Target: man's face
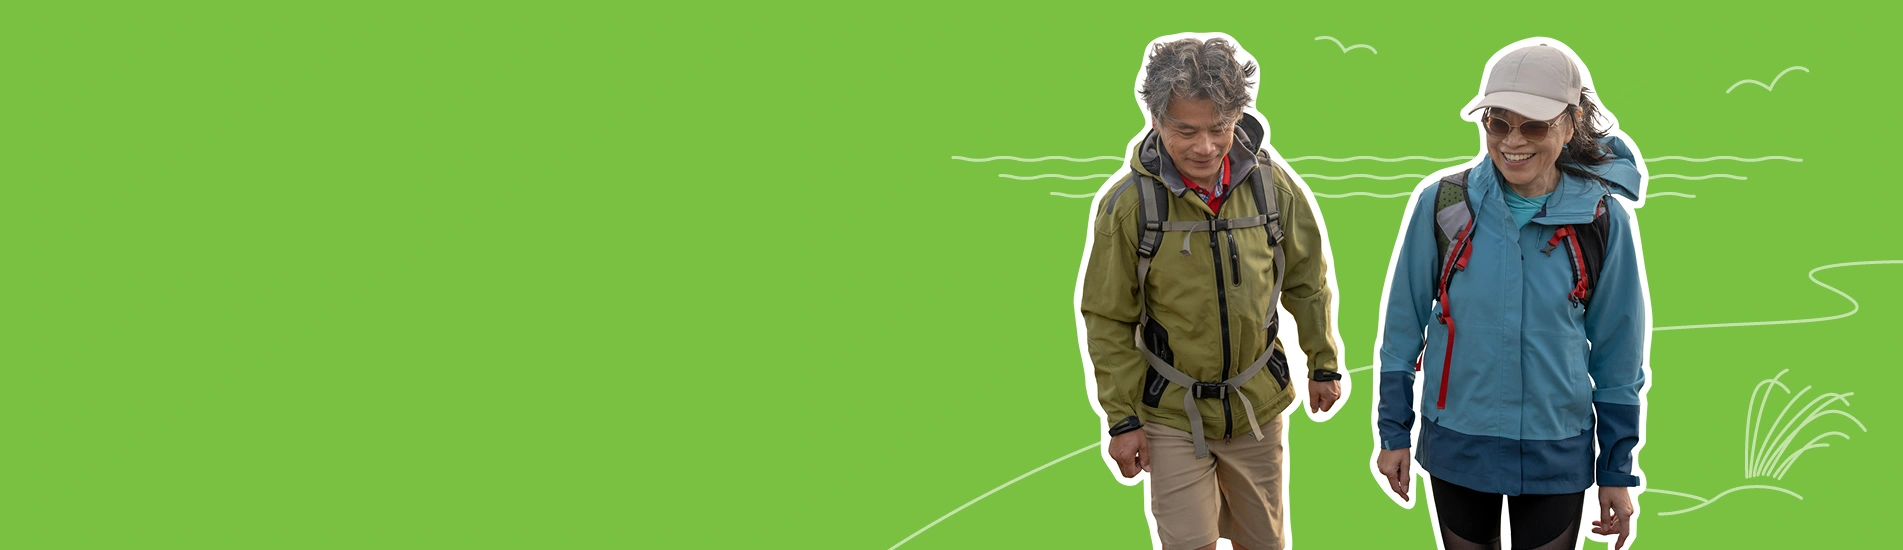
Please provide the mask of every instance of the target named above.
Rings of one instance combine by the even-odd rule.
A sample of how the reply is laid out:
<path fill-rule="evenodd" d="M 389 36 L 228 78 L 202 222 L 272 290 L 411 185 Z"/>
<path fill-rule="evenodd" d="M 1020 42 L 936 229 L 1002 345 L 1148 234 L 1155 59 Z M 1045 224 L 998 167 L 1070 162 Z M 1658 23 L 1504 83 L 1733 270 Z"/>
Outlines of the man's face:
<path fill-rule="evenodd" d="M 1152 124 L 1159 134 L 1164 148 L 1179 172 L 1202 187 L 1213 189 L 1221 171 L 1221 161 L 1231 147 L 1236 120 L 1222 117 L 1211 99 L 1182 100 L 1172 99 L 1162 119 L 1153 118 Z"/>

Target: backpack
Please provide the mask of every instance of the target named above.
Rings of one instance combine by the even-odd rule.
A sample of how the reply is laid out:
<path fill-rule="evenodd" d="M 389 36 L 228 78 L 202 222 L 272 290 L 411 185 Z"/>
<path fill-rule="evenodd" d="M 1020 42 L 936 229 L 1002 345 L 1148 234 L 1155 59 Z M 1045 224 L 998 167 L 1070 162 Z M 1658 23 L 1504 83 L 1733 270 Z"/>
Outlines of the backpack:
<path fill-rule="evenodd" d="M 1225 399 L 1232 394 L 1241 400 L 1256 439 L 1263 438 L 1251 401 L 1239 390 L 1243 384 L 1266 368 L 1286 386 L 1289 380 L 1285 355 L 1273 345 L 1278 323 L 1274 304 L 1278 304 L 1285 273 L 1285 259 L 1281 245 L 1284 235 L 1279 222 L 1278 205 L 1269 193 L 1274 188 L 1263 183 L 1269 176 L 1263 172 L 1274 165 L 1266 156 L 1258 155 L 1258 166 L 1246 177 L 1258 214 L 1250 217 L 1196 221 L 1167 221 L 1169 191 L 1160 180 L 1140 174 L 1133 174 L 1141 220 L 1138 253 L 1137 280 L 1141 310 L 1138 326 L 1142 328 L 1143 340 L 1137 347 L 1150 365 L 1150 376 L 1146 376 L 1146 402 L 1154 407 L 1153 399 L 1161 395 L 1163 381 L 1185 387 L 1184 410 L 1189 422 L 1196 456 L 1200 458 L 1209 455 L 1196 399 Z M 1202 382 L 1172 367 L 1173 355 L 1168 349 L 1162 329 L 1149 315 L 1146 283 L 1152 259 L 1159 249 L 1164 233 L 1170 231 L 1186 231 L 1183 254 L 1188 255 L 1188 238 L 1196 232 L 1216 232 L 1264 225 L 1268 243 L 1274 250 L 1275 283 L 1270 292 L 1270 308 L 1263 327 L 1268 333 L 1268 344 L 1260 357 L 1236 375 L 1219 382 Z"/>
<path fill-rule="evenodd" d="M 1454 273 L 1465 270 L 1471 257 L 1472 205 L 1467 192 L 1467 178 L 1470 170 L 1465 170 L 1440 180 L 1436 191 L 1435 216 L 1438 258 L 1436 297 L 1441 309 L 1437 319 L 1448 327 L 1446 350 L 1436 408 L 1444 409 L 1454 346 L 1455 326 L 1451 313 L 1448 290 Z M 1575 284 L 1567 297 L 1577 307 L 1588 307 L 1604 259 L 1609 233 L 1606 198 L 1602 197 L 1590 222 L 1559 226 L 1542 251 L 1548 255 L 1563 242 Z M 1420 371 L 1421 362 L 1418 358 L 1414 370 Z"/>

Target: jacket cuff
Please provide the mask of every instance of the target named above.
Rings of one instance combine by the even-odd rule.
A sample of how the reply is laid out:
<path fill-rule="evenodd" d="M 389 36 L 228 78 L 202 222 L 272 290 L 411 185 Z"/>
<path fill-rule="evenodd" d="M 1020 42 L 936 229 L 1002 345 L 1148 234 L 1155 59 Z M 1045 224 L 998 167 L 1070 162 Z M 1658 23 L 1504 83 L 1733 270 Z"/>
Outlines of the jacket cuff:
<path fill-rule="evenodd" d="M 1380 443 L 1382 450 L 1392 450 L 1405 449 L 1411 447 L 1411 437 L 1408 433 L 1403 435 L 1383 438 Z"/>
<path fill-rule="evenodd" d="M 1311 380 L 1317 382 L 1322 382 L 1340 380 L 1343 376 L 1338 370 L 1330 369 L 1311 369 Z"/>
<path fill-rule="evenodd" d="M 1601 470 L 1597 472 L 1597 484 L 1604 487 L 1635 487 L 1640 485 L 1640 478 L 1635 475 Z"/>
<path fill-rule="evenodd" d="M 1136 416 L 1128 416 L 1111 425 L 1108 430 L 1108 434 L 1112 437 L 1114 437 L 1140 429 L 1143 425 L 1142 421 Z"/>

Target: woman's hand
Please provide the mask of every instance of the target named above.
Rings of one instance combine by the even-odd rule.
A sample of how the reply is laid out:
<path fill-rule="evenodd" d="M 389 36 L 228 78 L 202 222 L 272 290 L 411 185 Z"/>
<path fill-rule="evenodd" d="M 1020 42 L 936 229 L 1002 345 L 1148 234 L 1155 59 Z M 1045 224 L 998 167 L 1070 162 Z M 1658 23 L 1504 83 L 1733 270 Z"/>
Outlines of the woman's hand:
<path fill-rule="evenodd" d="M 1601 486 L 1598 493 L 1602 520 L 1593 522 L 1593 533 L 1605 536 L 1618 535 L 1617 542 L 1612 546 L 1615 550 L 1623 547 L 1632 532 L 1636 509 L 1632 501 L 1627 487 L 1611 487 Z"/>
<path fill-rule="evenodd" d="M 1412 480 L 1411 467 L 1408 448 L 1391 450 L 1380 450 L 1377 455 L 1376 462 L 1377 470 L 1387 478 L 1391 490 L 1405 501 L 1409 500 L 1409 492 Z"/>

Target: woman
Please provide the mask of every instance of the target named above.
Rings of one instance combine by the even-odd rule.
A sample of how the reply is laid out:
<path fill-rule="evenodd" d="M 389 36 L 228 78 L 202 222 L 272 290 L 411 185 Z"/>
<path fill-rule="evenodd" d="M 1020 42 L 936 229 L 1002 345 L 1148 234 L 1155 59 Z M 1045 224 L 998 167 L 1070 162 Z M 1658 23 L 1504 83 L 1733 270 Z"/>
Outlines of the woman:
<path fill-rule="evenodd" d="M 1635 509 L 1628 488 L 1640 485 L 1634 457 L 1641 433 L 1643 369 L 1649 312 L 1634 224 L 1625 204 L 1610 195 L 1640 201 L 1644 179 L 1639 160 L 1625 141 L 1609 132 L 1610 115 L 1599 110 L 1578 64 L 1552 40 L 1535 39 L 1501 50 L 1467 113 L 1480 112 L 1484 152 L 1469 168 L 1423 187 L 1402 229 L 1390 273 L 1383 321 L 1377 422 L 1380 441 L 1374 467 L 1401 499 L 1406 499 L 1411 481 L 1409 448 L 1429 477 L 1437 532 L 1444 549 L 1499 548 L 1502 496 L 1510 509 L 1511 548 L 1575 548 L 1586 494 L 1597 478 L 1600 513 L 1592 532 L 1627 542 Z M 1415 371 L 1424 373 L 1418 447 L 1413 447 Z"/>

